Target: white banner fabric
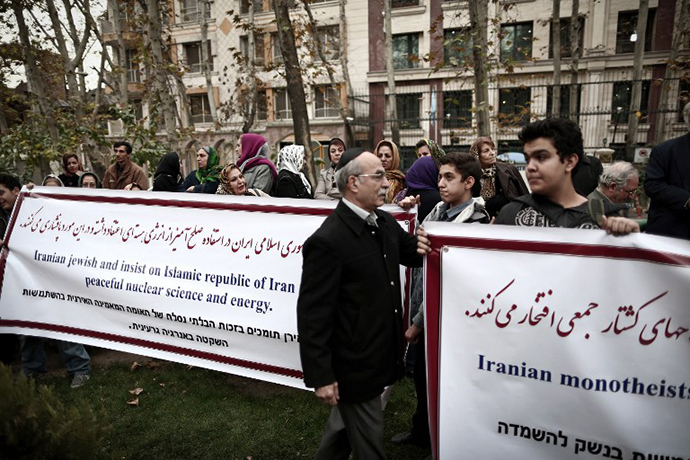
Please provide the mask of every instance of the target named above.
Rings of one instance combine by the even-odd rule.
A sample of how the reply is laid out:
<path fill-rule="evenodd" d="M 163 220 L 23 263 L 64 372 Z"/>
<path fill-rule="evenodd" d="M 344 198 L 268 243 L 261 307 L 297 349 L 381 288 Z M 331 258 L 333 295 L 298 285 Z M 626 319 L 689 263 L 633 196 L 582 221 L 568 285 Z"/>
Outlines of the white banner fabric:
<path fill-rule="evenodd" d="M 690 242 L 648 235 L 608 236 L 602 231 L 557 229 L 532 229 L 513 227 L 432 223 L 427 226 L 434 250 L 426 261 L 427 341 L 429 364 L 429 394 L 436 459 L 489 459 L 508 458 L 541 459 L 589 459 L 604 458 L 633 460 L 690 458 L 690 340 Z"/>
<path fill-rule="evenodd" d="M 0 301 L 0 331 L 59 339 L 155 357 L 286 385 L 303 388 L 296 322 L 296 304 L 301 279 L 302 243 L 318 228 L 337 203 L 324 201 L 161 193 L 63 189 L 39 187 L 20 195 L 3 248 L 3 274 Z M 405 228 L 409 228 L 412 215 L 388 208 Z"/>

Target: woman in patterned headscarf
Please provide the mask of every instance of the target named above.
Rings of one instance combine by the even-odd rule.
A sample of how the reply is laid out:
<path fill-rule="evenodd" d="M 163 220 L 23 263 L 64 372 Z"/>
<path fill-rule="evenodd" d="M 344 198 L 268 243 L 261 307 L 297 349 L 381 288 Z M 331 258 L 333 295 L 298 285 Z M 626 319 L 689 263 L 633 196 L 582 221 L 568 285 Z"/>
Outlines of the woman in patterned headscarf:
<path fill-rule="evenodd" d="M 437 163 L 441 157 L 445 155 L 445 151 L 434 141 L 429 139 L 421 139 L 416 145 L 416 153 L 418 158 L 425 156 L 431 156 Z"/>
<path fill-rule="evenodd" d="M 374 153 L 380 159 L 385 170 L 387 178 L 390 183 L 390 186 L 386 194 L 385 203 L 389 204 L 394 202 L 396 195 L 405 188 L 405 174 L 398 169 L 400 165 L 400 157 L 398 148 L 392 141 L 382 140 L 376 146 Z"/>
<path fill-rule="evenodd" d="M 179 186 L 178 191 L 184 191 L 192 193 L 200 193 L 215 194 L 219 183 L 219 176 L 221 169 L 219 157 L 214 147 L 206 146 L 199 149 L 197 153 L 197 157 L 198 169 L 190 173 L 182 184 Z"/>
<path fill-rule="evenodd" d="M 304 146 L 298 145 L 289 145 L 280 150 L 279 155 L 279 171 L 274 196 L 278 197 L 301 198 L 313 198 L 311 185 L 302 171 L 304 164 L 305 150 Z"/>
<path fill-rule="evenodd" d="M 482 170 L 481 187 L 481 196 L 485 201 L 485 207 L 491 217 L 495 217 L 504 205 L 518 197 L 530 192 L 516 167 L 510 164 L 497 162 L 495 144 L 489 137 L 479 137 L 469 151 L 479 159 Z"/>
<path fill-rule="evenodd" d="M 244 176 L 238 166 L 234 163 L 230 163 L 223 168 L 220 175 L 220 183 L 216 194 L 222 195 L 253 196 L 266 197 L 270 195 L 258 189 L 251 189 L 247 188 Z"/>
<path fill-rule="evenodd" d="M 272 191 L 274 183 L 277 177 L 277 172 L 272 162 L 268 159 L 269 149 L 268 143 L 264 137 L 253 133 L 248 133 L 242 135 L 238 142 L 235 150 L 236 154 L 239 158 L 237 164 L 245 177 L 246 183 L 248 188 L 256 188 L 268 193 Z"/>

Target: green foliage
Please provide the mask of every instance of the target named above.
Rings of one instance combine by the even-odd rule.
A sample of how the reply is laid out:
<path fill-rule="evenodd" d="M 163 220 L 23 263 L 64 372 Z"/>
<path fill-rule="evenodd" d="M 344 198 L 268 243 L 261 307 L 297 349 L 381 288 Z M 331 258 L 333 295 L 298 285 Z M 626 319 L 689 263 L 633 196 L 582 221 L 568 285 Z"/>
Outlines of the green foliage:
<path fill-rule="evenodd" d="M 97 458 L 101 440 L 104 434 L 104 427 L 98 417 L 88 407 L 65 407 L 49 388 L 44 385 L 36 386 L 35 382 L 22 376 L 14 378 L 9 367 L 0 364 L 0 436 L 0 459 L 86 459 Z"/>

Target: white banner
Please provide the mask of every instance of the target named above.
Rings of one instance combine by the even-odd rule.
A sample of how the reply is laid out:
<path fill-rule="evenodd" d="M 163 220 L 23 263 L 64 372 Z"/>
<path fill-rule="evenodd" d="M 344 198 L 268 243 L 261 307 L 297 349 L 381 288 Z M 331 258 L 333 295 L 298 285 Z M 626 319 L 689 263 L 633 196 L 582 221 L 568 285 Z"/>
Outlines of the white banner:
<path fill-rule="evenodd" d="M 183 194 L 63 189 L 37 187 L 32 192 L 21 192 L 3 250 L 4 273 L 0 301 L 0 331 L 56 338 L 175 361 L 303 388 L 296 323 L 296 303 L 300 285 L 303 243 L 320 225 L 337 203 L 321 201 Z M 390 208 L 407 229 L 412 215 Z"/>
<path fill-rule="evenodd" d="M 435 251 L 426 259 L 427 339 L 429 365 L 429 394 L 435 448 L 439 459 L 496 459 L 500 458 L 543 459 L 587 459 L 604 458 L 634 460 L 690 458 L 690 332 L 690 242 L 641 234 L 615 238 L 601 231 L 442 224 L 436 223 L 427 226 Z"/>

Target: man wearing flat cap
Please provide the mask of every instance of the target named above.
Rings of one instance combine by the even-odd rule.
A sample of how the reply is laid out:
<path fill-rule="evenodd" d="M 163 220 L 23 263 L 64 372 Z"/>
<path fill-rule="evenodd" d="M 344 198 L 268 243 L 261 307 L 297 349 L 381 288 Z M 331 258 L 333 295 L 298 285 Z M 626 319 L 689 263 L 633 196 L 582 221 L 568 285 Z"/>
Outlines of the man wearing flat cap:
<path fill-rule="evenodd" d="M 337 207 L 303 246 L 303 271 L 297 309 L 300 352 L 306 387 L 315 388 L 316 397 L 333 407 L 316 459 L 347 459 L 352 451 L 357 459 L 385 459 L 383 435 L 383 415 L 380 396 L 385 386 L 392 384 L 403 375 L 402 351 L 404 345 L 399 265 L 421 266 L 422 258 L 416 254 L 417 242 L 389 214 L 378 209 L 383 203 L 389 184 L 381 161 L 374 155 L 361 149 L 349 149 L 342 156 L 336 172 L 336 183 L 343 196 Z"/>

